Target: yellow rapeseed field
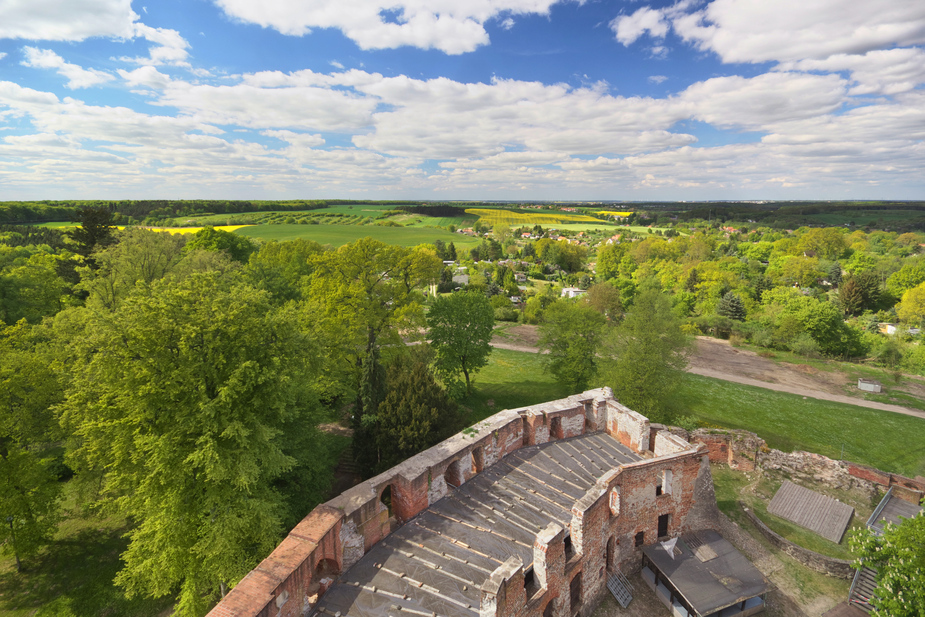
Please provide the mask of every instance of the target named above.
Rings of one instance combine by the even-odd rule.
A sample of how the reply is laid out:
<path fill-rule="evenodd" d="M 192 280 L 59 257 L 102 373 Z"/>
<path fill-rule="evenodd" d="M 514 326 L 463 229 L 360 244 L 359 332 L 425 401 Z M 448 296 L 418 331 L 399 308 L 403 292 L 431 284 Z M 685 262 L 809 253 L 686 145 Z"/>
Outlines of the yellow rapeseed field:
<path fill-rule="evenodd" d="M 599 215 L 610 216 L 614 216 L 627 217 L 633 213 L 630 211 L 625 212 L 607 211 L 599 211 L 595 213 Z"/>
<path fill-rule="evenodd" d="M 205 228 L 206 227 L 144 227 L 150 231 L 167 232 L 178 234 L 190 234 L 195 233 Z M 231 232 L 237 229 L 252 226 L 250 225 L 226 225 L 224 226 L 214 226 L 214 229 Z M 120 229 L 124 229 L 122 226 Z"/>
<path fill-rule="evenodd" d="M 523 225 L 542 225 L 593 222 L 600 222 L 600 220 L 586 215 L 555 213 L 538 213 L 516 212 L 503 210 L 474 208 L 465 210 L 466 213 L 478 216 L 480 220 L 491 226 L 500 225 L 514 226 Z"/>

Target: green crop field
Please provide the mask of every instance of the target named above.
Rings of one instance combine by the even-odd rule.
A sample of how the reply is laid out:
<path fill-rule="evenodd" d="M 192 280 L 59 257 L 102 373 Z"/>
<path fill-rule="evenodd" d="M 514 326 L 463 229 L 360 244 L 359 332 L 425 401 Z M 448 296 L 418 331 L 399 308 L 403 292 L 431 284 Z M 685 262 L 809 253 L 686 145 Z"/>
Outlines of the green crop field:
<path fill-rule="evenodd" d="M 606 224 L 605 222 L 586 215 L 580 214 L 563 213 L 555 211 L 515 211 L 496 209 L 473 208 L 465 210 L 467 214 L 478 216 L 481 221 L 490 226 L 501 225 L 513 226 L 530 225 L 553 226 L 559 224 L 579 223 Z"/>
<path fill-rule="evenodd" d="M 255 239 L 284 241 L 302 238 L 334 246 L 340 246 L 368 236 L 388 244 L 403 246 L 414 246 L 426 243 L 432 243 L 439 238 L 447 243 L 454 242 L 457 247 L 467 247 L 477 244 L 477 239 L 440 229 L 407 227 L 390 227 L 374 225 L 357 226 L 353 225 L 284 225 L 261 225 L 239 229 L 235 233 Z"/>

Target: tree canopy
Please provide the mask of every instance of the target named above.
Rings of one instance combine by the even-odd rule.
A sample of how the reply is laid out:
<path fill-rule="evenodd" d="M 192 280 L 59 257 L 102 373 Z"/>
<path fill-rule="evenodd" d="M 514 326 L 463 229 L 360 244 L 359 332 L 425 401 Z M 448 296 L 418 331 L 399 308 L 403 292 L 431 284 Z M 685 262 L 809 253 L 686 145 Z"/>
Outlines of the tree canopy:
<path fill-rule="evenodd" d="M 871 602 L 874 608 L 870 613 L 875 617 L 919 617 L 925 614 L 925 514 L 903 520 L 899 525 L 888 524 L 881 536 L 868 529 L 859 530 L 849 537 L 850 546 L 857 559 L 853 565 L 857 567 L 870 567 L 877 571 L 876 578 L 877 585 L 875 595 Z"/>
<path fill-rule="evenodd" d="M 691 340 L 681 329 L 680 320 L 672 313 L 670 299 L 659 290 L 650 288 L 641 292 L 627 313 L 622 324 L 610 332 L 603 345 L 604 360 L 601 373 L 605 384 L 611 386 L 617 398 L 624 404 L 655 421 L 666 421 L 671 418 L 667 403 L 680 382 L 691 350 Z"/>
<path fill-rule="evenodd" d="M 215 597 L 246 574 L 277 541 L 284 502 L 270 483 L 297 462 L 280 446 L 280 433 L 287 423 L 310 412 L 302 388 L 308 348 L 294 320 L 270 306 L 268 294 L 207 272 L 177 282 L 162 280 L 137 288 L 111 313 L 87 313 L 84 332 L 73 340 L 74 353 L 73 382 L 62 408 L 62 420 L 77 442 L 68 459 L 76 470 L 99 474 L 102 480 L 101 502 L 136 521 L 117 581 L 131 595 L 164 596 L 179 590 L 178 615 L 200 615 Z"/>
<path fill-rule="evenodd" d="M 438 297 L 431 306 L 427 315 L 428 334 L 436 354 L 435 364 L 438 372 L 448 384 L 458 379 L 459 373 L 463 375 L 467 394 L 471 392 L 471 374 L 487 364 L 495 319 L 494 309 L 486 296 L 475 292 L 460 292 L 446 296 Z M 508 306 L 511 303 L 504 299 Z"/>
<path fill-rule="evenodd" d="M 583 302 L 565 302 L 559 301 L 549 306 L 545 313 L 545 320 L 540 326 L 540 346 L 549 352 L 544 357 L 547 370 L 552 373 L 559 382 L 573 392 L 581 392 L 588 388 L 597 375 L 597 357 L 606 319 L 601 313 Z"/>

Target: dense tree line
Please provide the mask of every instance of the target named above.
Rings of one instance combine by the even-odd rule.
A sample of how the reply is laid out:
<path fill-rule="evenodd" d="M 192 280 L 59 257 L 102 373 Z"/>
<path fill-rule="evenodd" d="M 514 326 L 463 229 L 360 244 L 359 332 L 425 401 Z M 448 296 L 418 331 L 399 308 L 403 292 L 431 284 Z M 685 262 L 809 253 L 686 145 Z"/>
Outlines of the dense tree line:
<path fill-rule="evenodd" d="M 289 529 L 327 495 L 320 463 L 318 421 L 333 414 L 352 415 L 359 466 L 369 476 L 460 430 L 463 417 L 445 389 L 456 369 L 448 364 L 438 375 L 430 347 L 405 345 L 424 336 L 423 290 L 438 279 L 443 266 L 433 247 L 401 248 L 366 239 L 333 250 L 309 241 L 255 244 L 243 237 L 210 228 L 188 237 L 133 228 L 114 230 L 109 210 L 92 209 L 82 214 L 86 225 L 60 237 L 60 245 L 20 244 L 28 234 L 8 229 L 0 237 L 0 406 L 10 412 L 0 415 L 0 510 L 7 524 L 0 527 L 0 549 L 24 564 L 53 535 L 59 519 L 60 480 L 74 474 L 84 506 L 124 517 L 131 522 L 128 547 L 116 583 L 130 596 L 175 596 L 177 615 L 200 615 L 263 558 Z M 55 445 L 66 443 L 63 460 Z"/>

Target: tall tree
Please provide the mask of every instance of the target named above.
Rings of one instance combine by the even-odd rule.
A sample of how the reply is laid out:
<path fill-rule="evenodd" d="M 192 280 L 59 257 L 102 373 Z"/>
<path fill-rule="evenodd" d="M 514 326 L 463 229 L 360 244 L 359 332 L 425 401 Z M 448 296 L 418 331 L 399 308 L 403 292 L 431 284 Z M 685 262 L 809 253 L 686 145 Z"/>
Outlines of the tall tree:
<path fill-rule="evenodd" d="M 80 268 L 81 280 L 77 288 L 88 293 L 88 304 L 113 311 L 124 297 L 128 295 L 138 282 L 150 283 L 167 275 L 180 261 L 186 240 L 182 235 L 159 232 L 138 228 L 129 228 L 115 234 L 115 243 L 94 253 L 96 268 Z"/>
<path fill-rule="evenodd" d="M 589 286 L 587 294 L 583 297 L 587 304 L 603 315 L 610 322 L 615 322 L 623 315 L 623 308 L 620 291 L 617 287 L 609 283 L 600 283 Z"/>
<path fill-rule="evenodd" d="M 679 385 L 691 350 L 691 340 L 681 329 L 680 320 L 672 313 L 670 299 L 657 289 L 646 289 L 639 294 L 619 327 L 613 330 L 604 342 L 602 369 L 603 382 L 612 387 L 617 398 L 624 404 L 656 421 L 666 421 L 670 419 L 667 403 Z"/>
<path fill-rule="evenodd" d="M 212 227 L 205 227 L 193 235 L 186 244 L 185 251 L 203 250 L 214 251 L 225 251 L 233 260 L 243 263 L 247 263 L 249 257 L 258 247 L 248 238 L 223 230 L 218 230 Z"/>
<path fill-rule="evenodd" d="M 15 558 L 17 569 L 21 569 L 22 559 L 31 555 L 53 537 L 58 519 L 57 503 L 60 493 L 60 486 L 51 468 L 51 459 L 43 454 L 45 444 L 59 439 L 51 409 L 61 398 L 61 389 L 56 375 L 50 368 L 50 357 L 33 338 L 32 329 L 23 320 L 13 326 L 0 329 L 0 410 L 0 492 L 0 553 L 11 552 Z"/>
<path fill-rule="evenodd" d="M 437 281 L 442 264 L 433 250 L 421 247 L 413 249 L 387 245 L 371 238 L 364 238 L 333 251 L 320 254 L 313 262 L 315 268 L 305 295 L 309 300 L 306 306 L 318 338 L 324 342 L 332 360 L 331 365 L 341 367 L 337 359 L 347 359 L 353 362 L 354 391 L 357 396 L 353 417 L 354 433 L 354 452 L 362 473 L 371 473 L 376 463 L 375 435 L 371 429 L 383 394 L 383 370 L 380 363 L 380 348 L 385 344 L 400 345 L 402 333 L 412 333 L 424 324 L 420 286 Z"/>
<path fill-rule="evenodd" d="M 721 299 L 717 307 L 717 314 L 738 321 L 745 321 L 746 313 L 745 307 L 741 298 L 736 294 L 732 292 L 727 292 Z"/>
<path fill-rule="evenodd" d="M 471 393 L 471 374 L 486 365 L 491 349 L 490 345 L 495 321 L 494 311 L 488 298 L 483 294 L 475 292 L 462 292 L 436 298 L 427 315 L 427 321 L 431 343 L 436 353 L 436 365 L 438 373 L 447 384 L 452 384 L 462 374 L 465 381 L 466 394 Z"/>
<path fill-rule="evenodd" d="M 163 280 L 139 287 L 113 311 L 90 314 L 85 332 L 72 341 L 72 383 L 60 415 L 74 442 L 67 460 L 80 472 L 99 474 L 102 483 L 101 502 L 136 522 L 117 582 L 130 595 L 163 596 L 179 592 L 176 615 L 200 615 L 217 596 L 243 577 L 278 541 L 285 504 L 271 482 L 296 463 L 280 446 L 280 434 L 296 420 L 312 425 L 302 400 L 306 358 L 312 354 L 293 319 L 273 308 L 267 293 L 233 282 L 217 273 L 195 274 L 179 282 Z"/>
<path fill-rule="evenodd" d="M 399 354 L 388 367 L 384 397 L 379 406 L 375 430 L 379 456 L 377 470 L 382 471 L 435 444 L 455 433 L 461 428 L 461 417 L 457 406 L 436 382 L 425 360 L 417 354 Z"/>
<path fill-rule="evenodd" d="M 853 565 L 857 567 L 871 567 L 877 571 L 876 580 L 877 585 L 871 613 L 874 617 L 920 617 L 925 614 L 925 514 L 903 520 L 899 525 L 888 524 L 883 534 L 879 536 L 867 529 L 860 530 L 849 537 L 852 552 L 859 558 Z"/>
<path fill-rule="evenodd" d="M 557 381 L 573 392 L 580 392 L 586 389 L 597 374 L 597 356 L 606 320 L 604 315 L 582 302 L 557 301 L 549 306 L 544 315 L 544 320 L 540 327 L 540 347 L 548 351 L 544 358 L 544 362 L 548 371 L 554 375 Z"/>
<path fill-rule="evenodd" d="M 95 250 L 105 247 L 114 242 L 113 235 L 116 229 L 113 219 L 113 214 L 108 209 L 99 207 L 79 207 L 74 217 L 74 221 L 80 223 L 79 227 L 69 230 L 68 234 L 76 244 L 75 252 L 87 259 L 92 267 L 94 264 L 91 255 Z"/>

